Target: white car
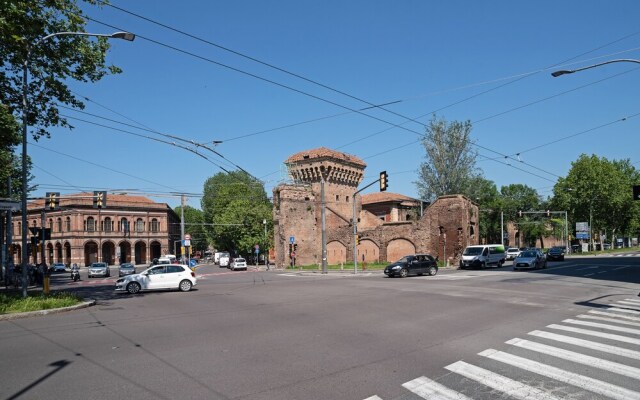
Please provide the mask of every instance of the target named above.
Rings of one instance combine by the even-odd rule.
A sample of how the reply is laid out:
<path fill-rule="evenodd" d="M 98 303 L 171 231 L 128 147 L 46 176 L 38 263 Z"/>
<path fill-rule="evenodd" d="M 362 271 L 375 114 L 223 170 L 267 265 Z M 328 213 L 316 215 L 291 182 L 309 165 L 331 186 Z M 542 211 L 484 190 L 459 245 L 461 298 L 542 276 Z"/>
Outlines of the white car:
<path fill-rule="evenodd" d="M 242 269 L 246 270 L 247 268 L 247 264 L 245 259 L 243 258 L 235 258 L 231 264 L 231 270 L 235 270 Z"/>
<path fill-rule="evenodd" d="M 517 248 L 515 248 L 511 247 L 513 248 L 508 248 L 506 252 L 506 259 L 509 260 L 513 260 L 518 257 L 519 253 L 520 255 L 520 250 Z"/>
<path fill-rule="evenodd" d="M 52 267 L 53 272 L 65 272 L 66 270 L 66 268 L 65 264 L 61 263 L 54 263 Z"/>
<path fill-rule="evenodd" d="M 178 289 L 184 292 L 188 291 L 197 284 L 195 272 L 190 269 L 187 265 L 170 264 L 168 265 L 159 265 L 151 267 L 138 274 L 128 275 L 116 281 L 116 291 L 126 291 L 131 294 L 135 294 L 143 290 L 174 289 Z"/>

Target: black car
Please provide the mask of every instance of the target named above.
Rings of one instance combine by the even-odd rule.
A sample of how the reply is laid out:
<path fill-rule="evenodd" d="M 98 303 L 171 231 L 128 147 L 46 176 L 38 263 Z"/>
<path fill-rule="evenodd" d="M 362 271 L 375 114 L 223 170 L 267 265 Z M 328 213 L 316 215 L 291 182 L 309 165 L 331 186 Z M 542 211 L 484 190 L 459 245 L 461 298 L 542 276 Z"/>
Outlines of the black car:
<path fill-rule="evenodd" d="M 562 247 L 557 246 L 549 249 L 547 253 L 547 260 L 559 260 L 563 261 L 564 259 L 565 253 L 565 249 Z"/>
<path fill-rule="evenodd" d="M 427 274 L 432 276 L 437 274 L 438 270 L 437 259 L 428 254 L 419 254 L 417 255 L 412 255 L 406 256 L 390 265 L 385 267 L 384 274 L 390 277 L 398 276 L 405 277 L 412 274 L 419 275 Z"/>

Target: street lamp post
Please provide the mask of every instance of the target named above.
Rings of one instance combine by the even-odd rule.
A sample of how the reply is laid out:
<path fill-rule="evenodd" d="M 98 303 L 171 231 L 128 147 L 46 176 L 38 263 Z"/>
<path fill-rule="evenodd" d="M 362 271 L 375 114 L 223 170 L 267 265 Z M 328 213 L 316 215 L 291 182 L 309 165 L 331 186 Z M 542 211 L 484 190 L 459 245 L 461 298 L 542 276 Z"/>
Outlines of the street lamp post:
<path fill-rule="evenodd" d="M 28 262 L 27 241 L 28 232 L 27 219 L 27 142 L 28 120 L 28 100 L 27 96 L 28 88 L 28 78 L 29 64 L 33 49 L 43 42 L 51 38 L 58 36 L 80 36 L 103 37 L 133 41 L 135 37 L 134 33 L 124 32 L 117 32 L 110 34 L 98 34 L 82 32 L 59 32 L 50 34 L 39 39 L 31 46 L 28 46 L 26 55 L 23 64 L 22 118 L 22 168 L 21 172 L 22 180 L 21 206 L 22 216 L 22 236 L 21 240 L 22 244 L 22 293 L 23 297 L 27 297 L 27 266 Z"/>
<path fill-rule="evenodd" d="M 600 63 L 587 66 L 572 70 L 560 70 L 552 72 L 551 74 L 554 78 L 562 75 L 570 74 L 581 71 L 613 63 L 625 62 L 636 63 L 640 64 L 640 60 L 636 59 L 614 59 L 616 60 L 611 60 Z"/>
<path fill-rule="evenodd" d="M 268 254 L 267 235 L 267 223 L 266 219 L 263 219 L 264 231 L 264 250 L 263 248 L 265 260 L 265 265 L 268 269 Z"/>

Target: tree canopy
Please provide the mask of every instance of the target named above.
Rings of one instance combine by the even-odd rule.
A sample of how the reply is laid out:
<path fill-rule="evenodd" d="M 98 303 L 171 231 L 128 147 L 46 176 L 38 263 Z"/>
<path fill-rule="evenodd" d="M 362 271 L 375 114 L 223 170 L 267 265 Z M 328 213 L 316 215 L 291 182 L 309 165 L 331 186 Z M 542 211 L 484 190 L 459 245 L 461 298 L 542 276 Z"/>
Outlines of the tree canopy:
<path fill-rule="evenodd" d="M 265 249 L 265 227 L 263 223 L 266 219 L 267 236 L 272 229 L 272 205 L 261 182 L 242 171 L 234 171 L 229 173 L 219 173 L 208 179 L 204 185 L 204 193 L 201 203 L 205 222 L 207 223 L 206 230 L 210 241 L 217 250 L 229 251 L 237 254 L 250 255 L 257 243 L 263 252 Z M 270 241 L 268 235 L 266 241 Z"/>
<path fill-rule="evenodd" d="M 184 206 L 184 214 L 185 234 L 189 234 L 191 237 L 191 246 L 194 251 L 200 251 L 204 252 L 208 247 L 208 241 L 204 225 L 204 213 L 200 210 L 190 206 Z M 181 206 L 177 206 L 174 210 L 179 217 L 182 213 Z"/>
<path fill-rule="evenodd" d="M 476 170 L 477 152 L 473 150 L 470 136 L 472 127 L 470 121 L 461 122 L 455 121 L 450 123 L 445 120 L 434 115 L 426 127 L 422 143 L 426 152 L 426 159 L 421 165 L 418 171 L 418 180 L 416 184 L 422 200 L 433 201 L 438 197 L 443 195 L 465 193 L 471 181 L 481 175 Z"/>

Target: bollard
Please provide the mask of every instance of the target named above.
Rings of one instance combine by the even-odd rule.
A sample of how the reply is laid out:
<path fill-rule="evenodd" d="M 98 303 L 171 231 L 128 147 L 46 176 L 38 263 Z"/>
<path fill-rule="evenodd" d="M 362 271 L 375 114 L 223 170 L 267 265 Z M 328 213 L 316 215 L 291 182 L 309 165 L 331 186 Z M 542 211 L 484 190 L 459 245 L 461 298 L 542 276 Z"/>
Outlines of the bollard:
<path fill-rule="evenodd" d="M 49 293 L 49 281 L 50 279 L 48 275 L 45 275 L 43 282 L 43 293 L 44 295 L 48 295 Z"/>

